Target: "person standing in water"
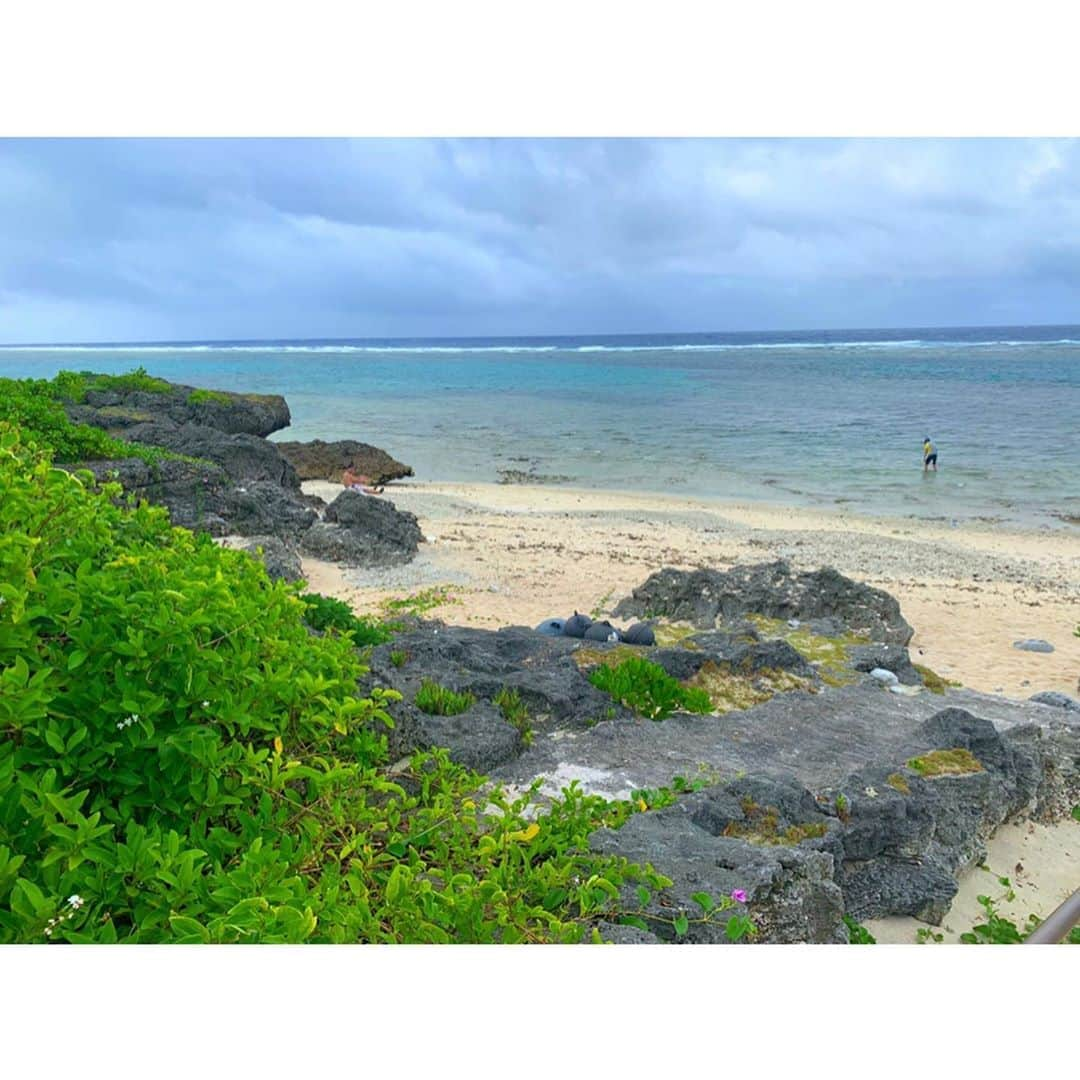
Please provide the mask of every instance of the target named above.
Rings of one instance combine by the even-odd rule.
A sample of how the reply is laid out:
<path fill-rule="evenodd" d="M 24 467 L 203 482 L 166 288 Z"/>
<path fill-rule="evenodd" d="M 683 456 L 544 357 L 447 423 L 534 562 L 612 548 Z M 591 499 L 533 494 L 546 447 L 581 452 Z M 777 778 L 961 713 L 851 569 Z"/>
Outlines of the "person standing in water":
<path fill-rule="evenodd" d="M 932 465 L 933 471 L 937 472 L 937 453 L 933 443 L 927 435 L 923 442 L 924 474 Z"/>

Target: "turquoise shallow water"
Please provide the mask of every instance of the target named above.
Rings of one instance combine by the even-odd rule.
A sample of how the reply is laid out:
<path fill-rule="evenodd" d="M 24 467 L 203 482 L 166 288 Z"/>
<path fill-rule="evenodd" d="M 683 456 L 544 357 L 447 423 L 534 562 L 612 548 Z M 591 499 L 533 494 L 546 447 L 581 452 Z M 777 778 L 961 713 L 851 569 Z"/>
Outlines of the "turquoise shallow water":
<path fill-rule="evenodd" d="M 1080 327 L 919 330 L 452 341 L 216 343 L 0 348 L 0 375 L 47 377 L 62 369 L 122 372 L 140 366 L 167 379 L 213 388 L 285 394 L 294 424 L 278 438 L 357 438 L 386 448 L 427 480 L 498 480 L 501 468 L 566 477 L 574 486 L 676 491 L 690 495 L 845 508 L 858 512 L 1062 525 L 1058 515 L 1080 516 Z M 919 448 L 928 433 L 938 446 L 940 471 L 924 477 Z"/>

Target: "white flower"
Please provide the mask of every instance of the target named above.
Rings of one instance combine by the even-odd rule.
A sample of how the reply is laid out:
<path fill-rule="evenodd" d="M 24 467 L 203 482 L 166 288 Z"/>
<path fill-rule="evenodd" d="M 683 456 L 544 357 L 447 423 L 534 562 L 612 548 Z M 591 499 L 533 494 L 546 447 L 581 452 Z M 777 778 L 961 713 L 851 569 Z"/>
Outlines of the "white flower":
<path fill-rule="evenodd" d="M 77 894 L 74 894 L 68 898 L 68 904 L 77 909 L 82 906 L 85 901 L 82 897 Z"/>
<path fill-rule="evenodd" d="M 202 708 L 207 709 L 210 707 L 210 703 L 207 699 L 201 702 Z"/>
<path fill-rule="evenodd" d="M 870 798 L 875 798 L 879 795 L 876 790 L 873 786 L 867 786 L 864 790 L 865 795 Z"/>

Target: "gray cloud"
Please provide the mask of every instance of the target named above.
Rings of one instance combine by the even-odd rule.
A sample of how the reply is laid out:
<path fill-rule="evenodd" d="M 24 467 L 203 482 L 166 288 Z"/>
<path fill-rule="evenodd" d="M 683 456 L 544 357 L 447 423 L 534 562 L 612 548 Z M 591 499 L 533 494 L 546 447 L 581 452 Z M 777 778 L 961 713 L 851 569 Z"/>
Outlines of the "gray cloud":
<path fill-rule="evenodd" d="M 1076 321 L 1080 270 L 1080 146 L 1069 140 L 570 140 L 4 140 L 0 151 L 0 340 L 21 341 L 560 333 Z"/>

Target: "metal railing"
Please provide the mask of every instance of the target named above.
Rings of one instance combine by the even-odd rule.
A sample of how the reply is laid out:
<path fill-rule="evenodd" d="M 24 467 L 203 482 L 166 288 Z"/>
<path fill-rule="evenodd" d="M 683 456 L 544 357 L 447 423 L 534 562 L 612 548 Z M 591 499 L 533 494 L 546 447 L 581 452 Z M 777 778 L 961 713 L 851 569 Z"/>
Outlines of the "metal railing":
<path fill-rule="evenodd" d="M 1080 922 L 1080 888 L 1055 909 L 1025 940 L 1024 944 L 1055 944 L 1063 940 L 1072 928 Z"/>

